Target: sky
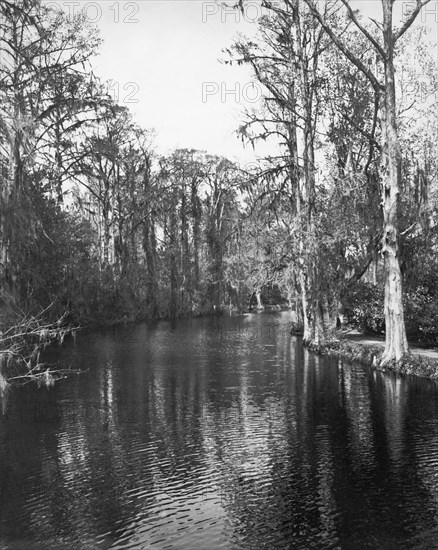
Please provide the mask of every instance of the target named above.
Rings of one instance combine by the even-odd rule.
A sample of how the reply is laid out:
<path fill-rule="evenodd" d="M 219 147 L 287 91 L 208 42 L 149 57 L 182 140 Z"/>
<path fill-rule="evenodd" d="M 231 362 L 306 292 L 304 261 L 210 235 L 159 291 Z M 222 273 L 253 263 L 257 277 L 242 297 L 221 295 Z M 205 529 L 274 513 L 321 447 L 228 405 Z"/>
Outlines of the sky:
<path fill-rule="evenodd" d="M 95 61 L 96 73 L 106 80 L 112 79 L 112 92 L 118 95 L 118 101 L 131 109 L 137 121 L 146 127 L 153 127 L 157 133 L 157 146 L 163 151 L 178 147 L 194 148 L 238 159 L 251 159 L 255 156 L 250 148 L 244 149 L 236 131 L 242 120 L 243 107 L 257 100 L 258 91 L 251 86 L 251 76 L 248 68 L 221 64 L 219 60 L 228 58 L 221 50 L 232 45 L 233 38 L 238 32 L 254 35 L 256 12 L 250 12 L 244 17 L 234 10 L 221 11 L 215 1 L 187 0 L 143 0 L 132 2 L 99 2 L 102 16 L 98 23 L 104 43 L 101 48 L 101 54 Z M 97 10 L 90 7 L 89 14 L 97 14 Z"/>
<path fill-rule="evenodd" d="M 157 150 L 164 153 L 176 147 L 194 148 L 249 163 L 255 159 L 255 154 L 248 144 L 245 148 L 236 132 L 243 119 L 244 109 L 255 106 L 261 89 L 253 85 L 250 70 L 245 66 L 230 66 L 219 62 L 228 57 L 222 50 L 231 46 L 238 33 L 251 37 L 255 36 L 257 16 L 261 13 L 260 0 L 247 0 L 247 8 L 244 13 L 222 6 L 215 0 L 55 0 L 56 4 L 68 12 L 85 9 L 89 21 L 98 26 L 104 42 L 100 49 L 100 54 L 94 61 L 95 73 L 105 80 L 111 80 L 111 92 L 119 103 L 128 106 L 141 126 L 155 129 Z M 351 0 L 351 5 L 363 14 L 377 19 L 381 18 L 380 0 Z M 424 24 L 438 30 L 438 0 L 432 0 L 419 16 L 417 24 Z M 405 12 L 412 7 L 413 2 L 399 0 L 396 4 L 394 24 L 399 25 Z M 255 152 L 262 155 L 266 151 L 262 148 Z"/>

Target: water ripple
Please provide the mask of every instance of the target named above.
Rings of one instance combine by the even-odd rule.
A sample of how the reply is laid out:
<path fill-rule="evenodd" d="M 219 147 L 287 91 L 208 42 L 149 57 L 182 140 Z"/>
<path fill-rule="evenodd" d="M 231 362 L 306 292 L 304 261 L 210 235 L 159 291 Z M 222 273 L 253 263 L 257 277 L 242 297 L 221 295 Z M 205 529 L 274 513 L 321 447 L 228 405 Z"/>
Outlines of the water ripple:
<path fill-rule="evenodd" d="M 231 319 L 212 319 L 132 327 L 129 347 L 111 334 L 98 334 L 95 339 L 59 351 L 58 361 L 76 361 L 78 369 L 94 364 L 85 375 L 60 383 L 50 391 L 25 388 L 13 395 L 0 425 L 2 494 L 0 550 L 110 549 L 241 550 L 258 549 L 435 549 L 438 531 L 438 403 L 436 386 L 312 356 L 288 333 L 289 314 L 278 313 Z"/>

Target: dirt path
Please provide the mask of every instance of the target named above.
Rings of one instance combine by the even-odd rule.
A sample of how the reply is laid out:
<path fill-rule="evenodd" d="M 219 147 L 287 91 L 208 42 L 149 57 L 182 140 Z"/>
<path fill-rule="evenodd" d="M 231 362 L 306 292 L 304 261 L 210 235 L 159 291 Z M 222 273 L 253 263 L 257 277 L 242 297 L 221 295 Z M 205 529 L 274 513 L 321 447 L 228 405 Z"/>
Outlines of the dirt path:
<path fill-rule="evenodd" d="M 357 331 L 351 330 L 342 334 L 342 339 L 351 341 L 368 346 L 379 347 L 384 348 L 385 342 L 383 337 L 376 337 L 365 335 Z M 410 345 L 410 349 L 413 354 L 433 359 L 438 361 L 438 351 L 433 349 L 424 348 L 420 348 L 415 346 Z"/>

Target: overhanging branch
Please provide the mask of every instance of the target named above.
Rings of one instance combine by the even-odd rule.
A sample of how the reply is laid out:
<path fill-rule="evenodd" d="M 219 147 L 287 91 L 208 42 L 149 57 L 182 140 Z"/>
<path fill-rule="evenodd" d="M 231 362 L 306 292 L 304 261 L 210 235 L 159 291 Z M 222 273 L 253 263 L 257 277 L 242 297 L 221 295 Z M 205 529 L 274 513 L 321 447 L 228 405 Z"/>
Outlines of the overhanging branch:
<path fill-rule="evenodd" d="M 415 8 L 407 19 L 403 25 L 398 31 L 394 33 L 394 43 L 407 31 L 412 24 L 416 18 L 418 14 L 423 7 L 431 1 L 429 0 L 417 0 L 417 4 Z"/>
<path fill-rule="evenodd" d="M 313 0 L 304 0 L 313 15 L 319 22 L 333 42 L 344 55 L 364 74 L 376 91 L 381 91 L 383 87 L 374 75 L 364 64 L 361 60 L 357 57 L 340 41 L 331 28 L 325 21 L 316 7 Z"/>

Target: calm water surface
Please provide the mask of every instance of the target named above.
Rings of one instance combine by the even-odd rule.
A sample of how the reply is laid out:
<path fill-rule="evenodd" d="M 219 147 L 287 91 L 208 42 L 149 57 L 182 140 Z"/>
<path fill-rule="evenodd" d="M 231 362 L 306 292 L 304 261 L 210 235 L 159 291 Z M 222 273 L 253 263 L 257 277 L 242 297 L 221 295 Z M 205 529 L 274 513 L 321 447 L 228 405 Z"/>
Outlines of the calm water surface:
<path fill-rule="evenodd" d="M 49 390 L 28 385 L 11 392 L 4 416 L 0 420 L 0 464 L 1 486 L 0 545 L 1 550 L 124 549 L 212 550 L 217 549 L 438 549 L 438 390 L 433 382 L 397 377 L 320 358 L 304 351 L 296 338 L 289 335 L 289 312 L 130 326 L 82 336 L 53 353 L 52 359 L 87 372 L 68 378 Z"/>

